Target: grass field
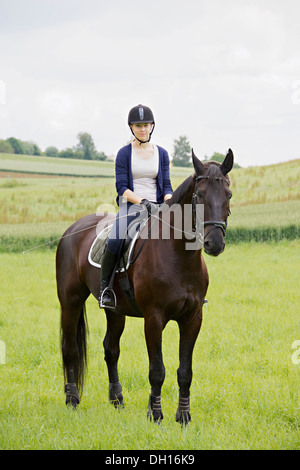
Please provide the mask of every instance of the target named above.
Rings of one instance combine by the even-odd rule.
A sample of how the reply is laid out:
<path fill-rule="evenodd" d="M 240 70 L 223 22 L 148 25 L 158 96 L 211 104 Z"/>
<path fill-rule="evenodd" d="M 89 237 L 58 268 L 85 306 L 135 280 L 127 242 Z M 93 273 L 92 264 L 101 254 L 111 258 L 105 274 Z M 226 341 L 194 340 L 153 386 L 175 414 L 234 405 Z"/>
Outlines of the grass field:
<path fill-rule="evenodd" d="M 92 177 L 103 176 L 108 176 L 112 177 L 114 174 L 114 166 L 112 162 L 100 162 L 94 161 L 47 157 L 40 157 L 21 155 L 0 154 L 0 171 L 22 172 L 26 173 L 47 174 L 68 176 L 88 176 Z"/>
<path fill-rule="evenodd" d="M 228 247 L 218 259 L 206 257 L 210 275 L 209 302 L 205 309 L 203 325 L 195 348 L 193 368 L 194 376 L 191 391 L 192 421 L 186 430 L 174 422 L 177 403 L 178 332 L 176 324 L 170 323 L 164 332 L 163 347 L 166 377 L 162 392 L 164 420 L 161 426 L 147 422 L 146 411 L 149 391 L 148 374 L 148 361 L 141 319 L 128 318 L 121 343 L 120 374 L 127 409 L 119 413 L 108 402 L 108 383 L 102 343 L 105 332 L 105 317 L 94 298 L 88 299 L 87 306 L 90 333 L 88 343 L 89 366 L 83 398 L 78 410 L 74 412 L 64 405 L 63 381 L 59 342 L 59 307 L 56 295 L 54 263 L 55 252 L 36 252 L 26 255 L 0 254 L 1 292 L 0 338 L 6 345 L 6 363 L 0 366 L 0 449 L 185 449 L 300 449 L 300 401 L 299 390 L 300 366 L 292 363 L 293 342 L 300 339 L 299 296 L 299 241 L 271 244 L 245 244 Z"/>
<path fill-rule="evenodd" d="M 7 171 L 0 174 L 0 251 L 21 251 L 31 246 L 39 245 L 60 236 L 69 225 L 82 216 L 110 206 L 116 211 L 114 178 L 106 177 L 114 174 L 113 162 L 93 162 L 78 160 L 70 160 L 45 157 L 12 156 L 0 154 L 0 169 L 6 161 L 8 167 L 17 171 L 29 171 L 29 167 L 47 174 L 60 174 L 63 165 L 67 166 L 68 174 L 92 175 L 95 177 L 46 177 L 36 174 L 20 174 Z M 245 241 L 253 239 L 261 240 L 299 237 L 300 195 L 300 159 L 282 164 L 233 170 L 231 174 L 233 197 L 231 202 L 232 214 L 229 219 L 228 241 Z M 171 177 L 174 190 L 192 171 L 188 168 L 171 167 Z M 274 228 L 277 232 L 274 236 Z"/>
<path fill-rule="evenodd" d="M 0 274 L 1 278 L 0 345 L 0 449 L 159 449 L 166 450 L 223 449 L 300 449 L 300 399 L 299 392 L 300 364 L 292 363 L 292 344 L 300 339 L 299 296 L 299 270 L 300 160 L 295 160 L 284 164 L 233 170 L 231 174 L 233 197 L 225 252 L 217 258 L 206 257 L 210 277 L 209 302 L 205 308 L 203 324 L 194 354 L 194 376 L 191 392 L 192 421 L 187 429 L 182 429 L 175 421 L 178 393 L 176 370 L 178 366 L 178 333 L 176 324 L 170 323 L 164 332 L 163 347 L 166 377 L 162 392 L 164 420 L 160 427 L 146 421 L 146 413 L 149 391 L 147 357 L 142 320 L 129 318 L 121 343 L 120 374 L 127 409 L 119 413 L 108 402 L 108 383 L 102 343 L 105 333 L 105 316 L 94 299 L 88 299 L 87 305 L 90 334 L 88 343 L 89 367 L 83 399 L 76 413 L 65 406 L 59 332 L 60 316 L 55 283 L 55 242 L 46 246 L 51 250 L 34 250 L 23 256 L 23 251 L 59 237 L 69 225 L 82 216 L 110 206 L 116 209 L 113 164 L 38 157 L 0 155 L 0 170 L 11 170 L 0 173 Z M 191 173 L 191 169 L 171 168 L 171 178 L 174 189 Z M 235 243 L 250 240 L 267 239 L 269 243 Z M 280 231 L 289 240 L 273 243 Z M 21 170 L 45 174 L 19 174 Z"/>

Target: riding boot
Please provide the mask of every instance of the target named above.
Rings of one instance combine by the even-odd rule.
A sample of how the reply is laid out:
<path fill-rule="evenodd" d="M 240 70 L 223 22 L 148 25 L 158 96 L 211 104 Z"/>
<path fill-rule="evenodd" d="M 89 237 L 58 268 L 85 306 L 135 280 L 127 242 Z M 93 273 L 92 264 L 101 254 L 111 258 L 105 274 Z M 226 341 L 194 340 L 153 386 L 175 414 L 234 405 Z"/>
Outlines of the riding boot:
<path fill-rule="evenodd" d="M 99 308 L 114 308 L 116 305 L 116 299 L 113 290 L 108 288 L 110 279 L 116 264 L 118 256 L 117 254 L 112 254 L 106 245 L 103 255 L 101 263 L 100 287 L 99 304 Z"/>

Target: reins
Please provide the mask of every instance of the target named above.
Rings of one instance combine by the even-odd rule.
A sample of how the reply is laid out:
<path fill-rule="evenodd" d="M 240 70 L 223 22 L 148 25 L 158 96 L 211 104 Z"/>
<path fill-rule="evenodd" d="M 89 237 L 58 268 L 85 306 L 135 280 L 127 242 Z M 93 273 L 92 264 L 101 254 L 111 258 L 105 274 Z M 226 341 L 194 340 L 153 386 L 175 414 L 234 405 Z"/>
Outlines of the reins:
<path fill-rule="evenodd" d="M 31 248 L 27 250 L 22 252 L 23 255 L 29 253 L 27 252 L 33 251 L 37 249 L 41 248 L 55 242 L 70 236 L 84 231 L 89 229 L 97 227 L 98 223 L 94 225 L 93 225 L 77 231 L 59 237 L 55 239 L 42 244 Z"/>

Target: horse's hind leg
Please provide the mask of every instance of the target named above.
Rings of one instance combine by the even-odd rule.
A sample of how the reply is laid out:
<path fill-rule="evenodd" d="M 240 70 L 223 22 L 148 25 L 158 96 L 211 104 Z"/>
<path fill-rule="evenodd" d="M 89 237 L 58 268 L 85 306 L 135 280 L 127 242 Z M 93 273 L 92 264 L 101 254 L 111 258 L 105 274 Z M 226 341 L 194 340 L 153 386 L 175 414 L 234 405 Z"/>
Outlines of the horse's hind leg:
<path fill-rule="evenodd" d="M 89 292 L 85 292 L 85 294 L 73 296 L 68 302 L 61 300 L 61 309 L 62 349 L 63 363 L 66 385 L 65 384 L 66 404 L 70 404 L 76 408 L 79 403 L 83 385 L 84 377 L 84 373 L 86 362 L 86 330 L 85 307 L 85 301 L 88 296 Z"/>
<path fill-rule="evenodd" d="M 107 323 L 107 329 L 103 344 L 105 352 L 105 360 L 107 365 L 109 380 L 109 401 L 116 407 L 124 407 L 122 389 L 118 373 L 118 362 L 120 351 L 120 338 L 123 332 L 125 325 L 125 316 L 112 312 L 107 309 L 106 311 Z"/>

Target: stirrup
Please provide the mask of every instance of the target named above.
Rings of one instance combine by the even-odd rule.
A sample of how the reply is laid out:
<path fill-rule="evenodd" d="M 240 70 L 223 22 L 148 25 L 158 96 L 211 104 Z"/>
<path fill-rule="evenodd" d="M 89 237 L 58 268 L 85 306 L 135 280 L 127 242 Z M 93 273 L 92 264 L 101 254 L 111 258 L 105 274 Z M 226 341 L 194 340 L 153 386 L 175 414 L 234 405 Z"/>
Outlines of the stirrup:
<path fill-rule="evenodd" d="M 113 289 L 108 286 L 102 292 L 99 301 L 99 306 L 100 308 L 115 309 L 117 305 L 117 301 L 115 293 Z M 103 302 L 103 298 L 104 294 L 106 294 L 110 295 L 111 299 L 113 298 L 113 305 L 107 305 L 104 303 Z"/>

